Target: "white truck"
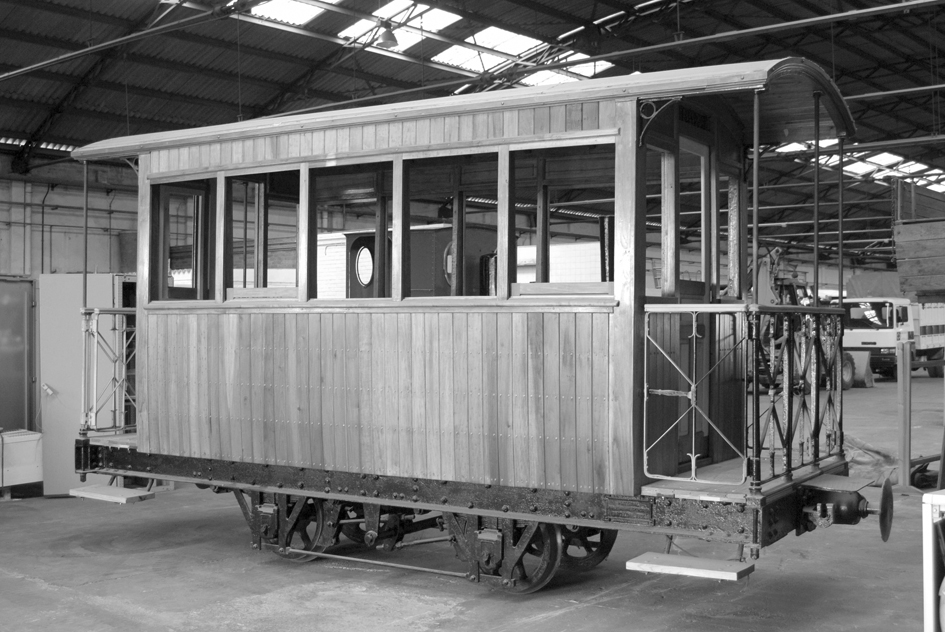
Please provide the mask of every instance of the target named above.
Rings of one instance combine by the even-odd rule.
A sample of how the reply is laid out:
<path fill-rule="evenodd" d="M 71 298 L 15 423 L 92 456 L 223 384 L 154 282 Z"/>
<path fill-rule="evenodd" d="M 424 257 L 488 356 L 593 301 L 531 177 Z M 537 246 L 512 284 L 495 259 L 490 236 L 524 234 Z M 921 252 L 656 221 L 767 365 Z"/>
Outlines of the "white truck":
<path fill-rule="evenodd" d="M 941 360 L 945 351 L 945 303 L 931 303 L 925 304 L 911 303 L 907 298 L 879 297 L 844 298 L 844 323 L 843 346 L 845 351 L 870 351 L 869 365 L 872 372 L 896 378 L 897 365 L 896 346 L 898 341 L 914 340 L 912 363 L 914 369 L 916 363 L 926 360 Z M 943 366 L 928 366 L 927 371 L 931 377 L 943 377 Z"/>

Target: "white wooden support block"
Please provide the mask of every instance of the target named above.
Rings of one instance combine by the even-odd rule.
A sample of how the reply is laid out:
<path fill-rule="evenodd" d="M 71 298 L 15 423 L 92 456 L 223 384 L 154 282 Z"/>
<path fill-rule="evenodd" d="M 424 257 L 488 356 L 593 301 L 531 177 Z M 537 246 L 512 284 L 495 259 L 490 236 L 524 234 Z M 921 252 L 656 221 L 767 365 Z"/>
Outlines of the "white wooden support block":
<path fill-rule="evenodd" d="M 626 562 L 626 570 L 690 576 L 721 580 L 735 581 L 750 574 L 754 569 L 753 563 L 657 553 L 653 552 L 648 552 Z"/>
<path fill-rule="evenodd" d="M 128 504 L 154 498 L 156 492 L 138 489 L 117 487 L 104 485 L 93 485 L 69 490 L 70 495 L 75 497 L 106 501 L 121 504 Z"/>

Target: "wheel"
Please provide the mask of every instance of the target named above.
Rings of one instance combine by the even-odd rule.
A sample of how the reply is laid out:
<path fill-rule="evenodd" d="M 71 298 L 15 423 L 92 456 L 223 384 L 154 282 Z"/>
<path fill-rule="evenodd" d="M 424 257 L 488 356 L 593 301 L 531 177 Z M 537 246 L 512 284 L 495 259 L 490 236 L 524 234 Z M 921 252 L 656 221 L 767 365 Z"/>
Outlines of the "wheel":
<path fill-rule="evenodd" d="M 562 534 L 563 546 L 561 568 L 582 571 L 591 569 L 605 560 L 612 549 L 617 537 L 617 530 L 596 529 L 585 527 L 575 527 L 567 526 L 562 528 Z"/>
<path fill-rule="evenodd" d="M 521 558 L 513 567 L 511 574 L 513 581 L 510 585 L 499 585 L 503 591 L 512 594 L 529 594 L 539 590 L 549 583 L 561 564 L 563 547 L 560 526 L 539 522 L 529 541 Z M 528 531 L 527 526 L 516 528 L 518 541 Z M 522 543 L 517 541 L 516 547 Z"/>
<path fill-rule="evenodd" d="M 849 390 L 854 385 L 855 369 L 855 362 L 851 353 L 844 352 L 842 357 L 841 374 L 841 384 L 842 390 Z"/>
<path fill-rule="evenodd" d="M 930 377 L 935 378 L 943 378 L 945 375 L 945 367 L 941 366 L 935 367 L 928 367 L 928 373 Z M 934 354 L 930 357 L 931 360 L 938 361 L 942 360 L 945 355 L 945 351 L 940 350 Z"/>
<path fill-rule="evenodd" d="M 325 514 L 323 500 L 308 498 L 296 501 L 305 503 L 295 525 L 287 534 L 286 541 L 289 548 L 320 552 L 328 547 L 317 545 L 325 525 Z M 300 562 L 313 561 L 314 557 L 308 556 L 303 553 L 282 553 L 276 552 L 279 556 L 290 560 Z M 295 511 L 294 503 L 288 511 Z"/>

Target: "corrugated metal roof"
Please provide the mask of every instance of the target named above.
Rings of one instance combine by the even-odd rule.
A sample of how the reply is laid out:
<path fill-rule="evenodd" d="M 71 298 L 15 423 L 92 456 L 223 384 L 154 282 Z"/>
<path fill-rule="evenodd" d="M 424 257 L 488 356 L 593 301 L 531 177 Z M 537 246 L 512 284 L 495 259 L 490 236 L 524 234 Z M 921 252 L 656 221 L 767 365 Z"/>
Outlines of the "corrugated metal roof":
<path fill-rule="evenodd" d="M 892 141 L 904 137 L 932 137 L 943 132 L 943 93 L 927 87 L 943 83 L 939 49 L 944 27 L 934 12 L 938 2 L 832 4 L 775 0 L 698 2 L 694 0 L 625 0 L 621 2 L 429 0 L 428 6 L 453 12 L 462 18 L 440 30 L 441 41 L 429 36 L 402 52 L 342 45 L 336 35 L 387 4 L 386 0 L 345 0 L 299 29 L 253 16 L 205 18 L 182 29 L 144 37 L 127 44 L 49 66 L 12 79 L 5 74 L 125 36 L 155 24 L 159 27 L 200 15 L 214 6 L 225 9 L 226 0 L 184 0 L 178 3 L 139 0 L 1 0 L 0 13 L 0 136 L 57 144 L 82 144 L 135 132 L 182 129 L 319 106 L 350 108 L 353 99 L 380 96 L 379 103 L 440 96 L 460 89 L 465 93 L 502 89 L 522 80 L 487 74 L 477 77 L 431 62 L 440 53 L 491 28 L 499 28 L 542 43 L 516 67 L 554 62 L 575 52 L 591 56 L 623 51 L 602 74 L 608 76 L 789 56 L 804 56 L 824 67 L 846 96 L 906 89 L 920 91 L 850 102 L 862 141 Z M 892 152 L 935 168 L 945 168 L 945 153 L 935 145 L 919 142 Z M 770 162 L 776 178 L 796 178 L 797 161 Z M 546 72 L 527 81 L 557 81 L 560 77 Z M 34 149 L 34 159 L 63 155 Z M 393 19 L 393 33 L 406 36 L 406 28 Z M 734 34 L 711 42 L 703 38 L 727 33 Z M 774 29 L 763 33 L 747 31 L 761 26 Z"/>

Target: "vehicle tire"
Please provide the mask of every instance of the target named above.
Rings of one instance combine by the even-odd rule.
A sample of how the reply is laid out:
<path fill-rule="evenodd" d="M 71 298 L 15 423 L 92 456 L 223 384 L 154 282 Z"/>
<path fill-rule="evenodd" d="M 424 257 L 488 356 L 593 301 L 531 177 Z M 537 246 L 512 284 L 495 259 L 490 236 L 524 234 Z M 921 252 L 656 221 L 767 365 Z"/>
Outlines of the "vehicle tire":
<path fill-rule="evenodd" d="M 945 375 L 945 367 L 939 366 L 935 367 L 928 367 L 928 373 L 930 377 L 935 378 L 943 378 Z M 945 355 L 945 351 L 940 350 L 931 356 L 930 360 L 942 360 Z"/>
<path fill-rule="evenodd" d="M 841 384 L 842 390 L 849 390 L 854 385 L 855 369 L 855 362 L 851 353 L 844 352 L 842 357 L 841 374 Z"/>

